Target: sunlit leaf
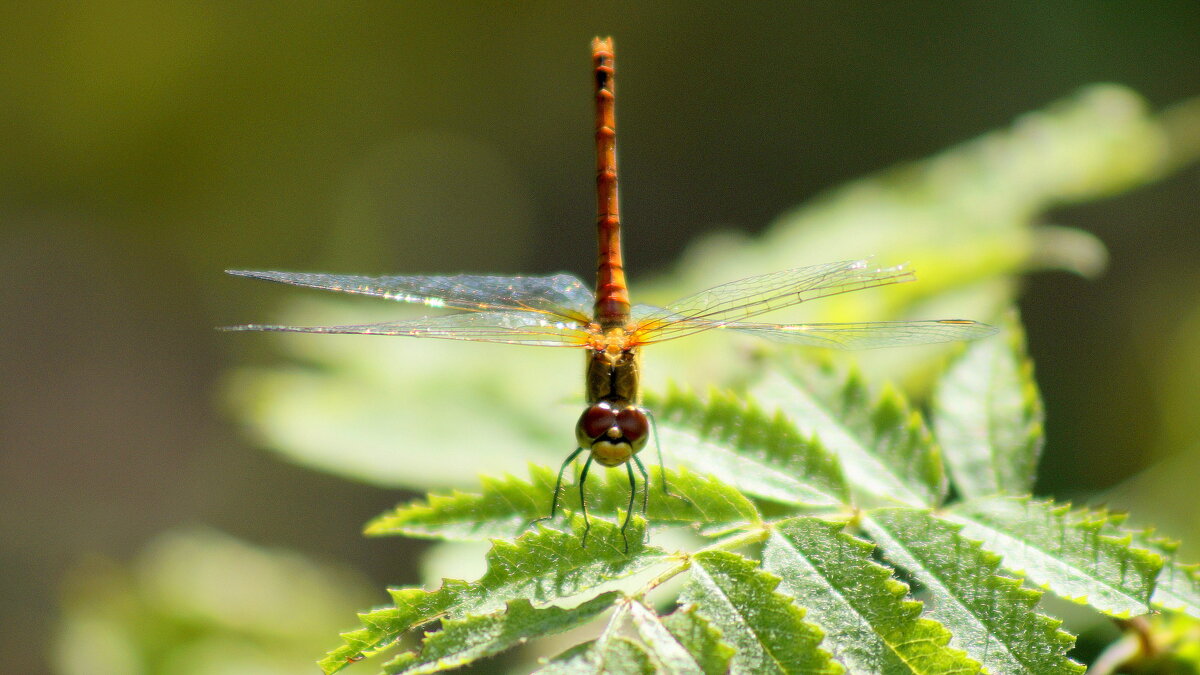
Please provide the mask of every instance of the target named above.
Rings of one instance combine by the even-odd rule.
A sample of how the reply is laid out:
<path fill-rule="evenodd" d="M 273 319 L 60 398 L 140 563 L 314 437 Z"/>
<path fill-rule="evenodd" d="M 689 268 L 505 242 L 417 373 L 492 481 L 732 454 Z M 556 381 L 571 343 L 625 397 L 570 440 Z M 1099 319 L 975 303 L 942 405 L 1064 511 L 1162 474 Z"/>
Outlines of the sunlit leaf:
<path fill-rule="evenodd" d="M 940 378 L 934 401 L 934 426 L 957 489 L 966 497 L 980 497 L 998 493 L 1023 494 L 1031 491 L 1044 439 L 1042 403 L 1033 376 L 1033 365 L 1025 354 L 1023 332 L 1015 320 L 1009 320 L 1007 340 L 999 337 L 974 342 Z"/>
<path fill-rule="evenodd" d="M 1155 589 L 1150 601 L 1157 607 L 1185 613 L 1200 620 L 1200 564 L 1180 562 L 1176 557 L 1180 543 L 1169 538 L 1156 535 L 1153 530 L 1148 529 L 1135 534 L 1135 542 L 1164 558 L 1164 565 L 1157 579 Z"/>
<path fill-rule="evenodd" d="M 1081 232 L 1052 248 L 1044 246 L 1039 226 L 1047 210 L 1060 204 L 1091 200 L 1160 179 L 1172 153 L 1193 159 L 1192 144 L 1172 144 L 1162 119 L 1153 117 L 1140 95 L 1119 85 L 1091 85 L 997 129 L 922 160 L 906 163 L 832 189 L 784 214 L 761 235 L 741 240 L 718 234 L 695 244 L 672 276 L 671 292 L 650 301 L 668 301 L 681 290 L 702 288 L 708 279 L 733 280 L 766 270 L 875 255 L 885 264 L 909 261 L 917 271 L 918 282 L 824 299 L 803 311 L 803 321 L 847 321 L 960 317 L 985 320 L 1008 308 L 1015 294 L 1014 276 L 1030 269 L 1057 268 L 1078 269 L 1080 260 L 1103 259 L 1103 244 Z M 873 382 L 905 381 L 912 375 L 923 375 L 948 352 L 949 345 L 907 350 L 901 359 L 890 349 L 853 354 Z M 704 368 L 707 378 L 727 377 L 746 365 L 739 360 L 722 369 L 720 363 Z M 696 359 L 693 352 L 676 364 L 677 371 Z"/>
<path fill-rule="evenodd" d="M 629 639 L 613 635 L 607 639 L 588 642 L 573 648 L 555 658 L 545 667 L 536 671 L 537 675 L 606 675 L 610 673 L 617 673 L 633 675 L 653 675 L 659 671 L 644 647 Z"/>
<path fill-rule="evenodd" d="M 696 612 L 694 607 L 682 608 L 665 617 L 659 617 L 655 611 L 639 602 L 633 602 L 630 608 L 632 618 L 638 634 L 652 652 L 662 672 L 672 675 L 718 675 L 727 672 L 734 649 L 722 641 L 720 632 Z"/>
<path fill-rule="evenodd" d="M 533 608 L 527 599 L 511 600 L 503 611 L 485 615 L 474 615 L 461 619 L 444 621 L 441 630 L 428 634 L 419 650 L 402 653 L 384 665 L 385 672 L 391 674 L 415 675 L 436 672 L 461 666 L 537 637 L 559 633 L 586 623 L 611 607 L 619 598 L 619 593 L 611 592 L 596 597 L 570 609 L 551 606 L 543 609 Z"/>
<path fill-rule="evenodd" d="M 448 495 L 433 494 L 401 506 L 372 520 L 365 529 L 368 535 L 394 535 L 469 540 L 516 536 L 530 527 L 530 523 L 549 514 L 556 476 L 551 468 L 530 465 L 530 481 L 508 476 L 497 479 L 484 476 L 480 495 L 456 491 Z M 733 488 L 712 477 L 702 477 L 685 469 L 665 473 L 671 495 L 662 491 L 662 474 L 652 466 L 647 516 L 651 524 L 726 524 L 755 522 L 759 517 L 752 503 Z M 630 487 L 624 470 L 605 470 L 593 468 L 586 486 L 587 502 L 591 515 L 612 518 L 628 507 Z M 560 494 L 559 508 L 578 512 L 580 503 L 575 481 L 577 473 L 568 468 Z M 638 492 L 635 498 L 635 511 L 640 511 L 645 486 L 638 474 Z M 546 526 L 553 526 L 557 521 L 547 521 Z"/>
<path fill-rule="evenodd" d="M 823 447 L 838 457 L 846 477 L 856 495 L 866 494 L 872 502 L 900 502 L 916 505 L 932 505 L 940 502 L 946 491 L 946 481 L 939 453 L 920 415 L 911 409 L 901 394 L 893 388 L 887 388 L 874 400 L 856 370 L 844 376 L 838 372 L 818 371 L 810 368 L 801 382 L 795 382 L 777 373 L 771 372 L 752 391 L 758 399 L 779 409 L 802 434 L 815 436 Z"/>
<path fill-rule="evenodd" d="M 921 618 L 921 603 L 906 599 L 908 587 L 893 578 L 890 570 L 870 560 L 873 545 L 844 534 L 840 525 L 813 518 L 796 518 L 777 523 L 764 551 L 763 568 L 782 578 L 778 591 L 794 598 L 797 604 L 808 609 L 807 619 L 820 626 L 827 636 L 823 645 L 850 673 L 898 675 L 904 673 L 933 675 L 966 674 L 979 672 L 979 665 L 957 650 L 948 648 L 951 633 L 935 621 Z"/>
<path fill-rule="evenodd" d="M 864 527 L 882 549 L 885 557 L 911 574 L 931 595 L 927 612 L 929 617 L 940 622 L 953 633 L 952 645 L 965 651 L 992 673 L 1046 675 L 1080 673 L 1084 668 L 1065 656 L 1074 643 L 1074 637 L 1057 629 L 1061 622 L 1034 612 L 1042 593 L 1023 587 L 1021 580 L 998 575 L 999 557 L 980 548 L 979 544 L 958 535 L 959 527 L 933 517 L 929 512 L 910 509 L 880 509 L 869 512 L 864 519 Z"/>
<path fill-rule="evenodd" d="M 415 588 L 390 589 L 393 606 L 366 612 L 359 617 L 365 628 L 342 635 L 346 645 L 332 651 L 320 663 L 327 673 L 335 672 L 362 653 L 376 651 L 407 631 L 437 618 L 457 619 L 472 614 L 482 614 L 495 611 L 511 600 L 526 598 L 538 602 L 547 602 L 570 596 L 611 580 L 627 576 L 661 560 L 663 552 L 643 545 L 645 522 L 639 518 L 633 519 L 628 530 L 629 554 L 624 553 L 623 540 L 617 525 L 593 518 L 587 549 L 581 547 L 582 517 L 573 517 L 574 534 L 542 528 L 523 535 L 514 541 L 495 540 L 487 558 L 488 570 L 477 582 L 446 579 L 440 589 L 431 591 Z"/>
<path fill-rule="evenodd" d="M 788 212 L 747 250 L 724 250 L 726 260 L 716 269 L 684 269 L 690 279 L 739 277 L 751 257 L 760 269 L 782 269 L 801 255 L 801 265 L 816 254 L 832 261 L 875 253 L 914 263 L 922 281 L 892 288 L 892 308 L 991 276 L 1019 271 L 1011 265 L 1034 253 L 1030 232 L 1044 210 L 1060 204 L 1093 199 L 1157 179 L 1170 146 L 1163 129 L 1137 93 L 1119 86 L 1106 84 L 1086 87 L 1037 111 L 1023 115 L 1011 124 L 918 161 L 907 163 L 839 187 Z M 1045 268 L 1064 264 L 1058 257 L 1037 260 Z M 857 293 L 839 299 L 849 306 L 865 300 Z M 822 314 L 818 320 L 845 320 L 840 313 Z"/>
<path fill-rule="evenodd" d="M 782 503 L 810 505 L 837 505 L 845 502 L 848 494 L 836 460 L 819 445 L 801 436 L 790 422 L 779 415 L 769 416 L 743 397 L 714 392 L 705 402 L 693 394 L 672 390 L 665 398 L 649 398 L 649 403 L 657 412 L 665 453 L 687 464 L 697 471 L 714 474 L 744 492 Z"/>
<path fill-rule="evenodd" d="M 731 665 L 732 673 L 790 673 L 835 674 L 844 670 L 819 646 L 823 637 L 822 631 L 805 620 L 805 612 L 794 604 L 790 598 L 776 591 L 780 578 L 761 570 L 756 563 L 733 553 L 713 551 L 698 554 L 694 557 L 689 581 L 680 596 L 680 604 L 694 606 L 696 612 L 721 631 L 725 641 L 736 649 Z"/>
<path fill-rule="evenodd" d="M 968 502 L 954 508 L 946 517 L 963 525 L 962 536 L 981 541 L 984 548 L 1003 557 L 1004 567 L 1026 575 L 1033 582 L 1065 598 L 1089 605 L 1108 614 L 1123 617 L 1146 613 L 1163 560 L 1159 555 L 1133 545 L 1132 535 L 1117 528 L 1124 519 L 1121 515 L 1080 510 L 1072 511 L 1069 506 L 1024 498 L 995 497 Z"/>
<path fill-rule="evenodd" d="M 582 390 L 568 363 L 576 365 L 578 356 L 551 349 L 514 349 L 508 346 L 383 337 L 290 334 L 242 336 L 274 343 L 291 361 L 273 368 L 247 368 L 236 372 L 227 385 L 234 410 L 245 420 L 260 443 L 301 464 L 368 483 L 417 489 L 470 485 L 478 473 L 497 474 L 518 469 L 527 461 L 550 464 L 574 448 L 573 423 L 581 408 L 563 403 Z M 339 323 L 403 318 L 391 302 L 348 304 L 326 298 L 304 302 L 280 321 L 302 324 Z M 434 451 L 440 461 L 427 461 Z"/>

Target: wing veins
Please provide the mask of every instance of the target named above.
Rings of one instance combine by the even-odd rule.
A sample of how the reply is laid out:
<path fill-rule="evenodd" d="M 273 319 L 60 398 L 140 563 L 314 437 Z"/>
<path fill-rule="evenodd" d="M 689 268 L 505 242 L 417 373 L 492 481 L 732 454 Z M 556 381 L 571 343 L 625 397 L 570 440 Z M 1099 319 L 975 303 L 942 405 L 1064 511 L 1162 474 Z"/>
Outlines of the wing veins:
<path fill-rule="evenodd" d="M 514 276 L 510 277 L 481 275 L 368 277 L 364 276 L 241 270 L 226 270 L 229 274 L 320 290 L 378 297 L 390 300 L 468 312 L 514 311 L 534 313 L 587 324 L 593 300 L 592 292 L 577 278 L 564 274 L 541 276 Z"/>
<path fill-rule="evenodd" d="M 990 325 L 968 320 L 953 319 L 949 320 L 930 320 L 804 324 L 730 323 L 719 327 L 779 342 L 849 350 L 958 341 L 981 338 L 995 333 L 999 330 Z"/>
<path fill-rule="evenodd" d="M 721 327 L 736 319 L 744 319 L 823 297 L 916 280 L 913 272 L 903 266 L 870 269 L 864 259 L 819 265 L 812 268 L 799 268 L 731 282 L 701 292 L 651 312 L 639 320 L 640 345 L 680 338 L 694 333 Z M 705 306 L 692 315 L 685 313 L 687 304 L 705 300 L 706 296 L 724 291 L 735 293 L 776 276 L 793 277 L 806 270 L 813 273 L 782 282 L 779 287 L 760 292 L 757 297 L 740 295 L 710 304 L 706 302 Z"/>
<path fill-rule="evenodd" d="M 248 325 L 230 327 L 224 330 L 341 334 L 364 334 L 495 342 L 547 346 L 584 346 L 589 335 L 576 320 L 547 323 L 540 313 L 504 311 L 500 312 L 466 312 L 415 320 L 328 326 Z"/>

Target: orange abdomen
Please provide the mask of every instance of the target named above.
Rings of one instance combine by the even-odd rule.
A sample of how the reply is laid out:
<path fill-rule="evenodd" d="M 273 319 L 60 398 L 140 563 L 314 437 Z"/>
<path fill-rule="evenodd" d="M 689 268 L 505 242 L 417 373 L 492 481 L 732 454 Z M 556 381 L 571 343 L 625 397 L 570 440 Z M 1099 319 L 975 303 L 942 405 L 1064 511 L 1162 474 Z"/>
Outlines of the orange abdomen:
<path fill-rule="evenodd" d="M 612 40 L 596 38 L 592 44 L 595 80 L 597 168 L 597 225 L 599 250 L 594 318 L 604 329 L 627 324 L 630 316 L 630 301 L 624 272 L 620 236 L 620 218 L 619 213 L 613 78 L 614 74 L 614 56 Z"/>

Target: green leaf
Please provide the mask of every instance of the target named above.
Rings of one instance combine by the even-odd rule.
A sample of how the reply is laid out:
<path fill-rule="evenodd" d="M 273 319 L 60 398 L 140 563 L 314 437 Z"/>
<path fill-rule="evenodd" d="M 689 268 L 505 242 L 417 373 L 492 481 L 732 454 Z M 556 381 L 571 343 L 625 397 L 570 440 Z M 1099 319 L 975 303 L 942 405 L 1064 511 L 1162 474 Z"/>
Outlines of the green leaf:
<path fill-rule="evenodd" d="M 1155 606 L 1170 610 L 1183 612 L 1200 619 L 1200 566 L 1194 563 L 1186 564 L 1172 562 L 1166 566 L 1158 578 L 1156 588 L 1151 600 Z"/>
<path fill-rule="evenodd" d="M 706 619 L 697 614 L 694 607 L 679 609 L 663 618 L 662 622 L 699 663 L 702 671 L 707 675 L 728 672 L 729 665 L 736 650 L 723 640 L 721 632 Z"/>
<path fill-rule="evenodd" d="M 631 615 L 638 634 L 651 650 L 662 672 L 672 675 L 696 674 L 719 675 L 727 672 L 734 649 L 722 641 L 720 632 L 701 616 L 697 615 L 694 608 L 681 608 L 666 617 L 659 617 L 655 611 L 639 602 L 633 602 L 630 606 Z"/>
<path fill-rule="evenodd" d="M 546 667 L 535 671 L 538 675 L 605 675 L 611 673 L 638 675 L 653 675 L 659 672 L 645 648 L 629 639 L 617 636 L 613 636 L 579 645 L 554 658 Z"/>
<path fill-rule="evenodd" d="M 836 459 L 816 443 L 804 439 L 790 422 L 779 415 L 768 417 L 754 403 L 728 393 L 713 392 L 708 402 L 702 402 L 696 395 L 672 389 L 665 398 L 648 397 L 649 405 L 657 410 L 664 452 L 701 472 L 717 475 L 743 492 L 786 504 L 817 505 L 831 506 L 845 503 L 848 493 Z"/>
<path fill-rule="evenodd" d="M 630 575 L 663 559 L 662 550 L 644 546 L 645 521 L 635 517 L 628 529 L 629 553 L 625 554 L 618 525 L 593 518 L 587 548 L 580 547 L 583 518 L 575 515 L 572 519 L 573 534 L 543 528 L 524 534 L 514 542 L 496 540 L 487 556 L 488 570 L 478 581 L 471 583 L 447 578 L 440 589 L 432 591 L 415 588 L 389 589 L 395 605 L 358 615 L 365 628 L 343 634 L 345 645 L 332 651 L 319 663 L 326 673 L 335 672 L 361 654 L 377 651 L 405 632 L 437 618 L 457 619 L 472 614 L 482 614 L 497 610 L 510 600 L 525 598 L 538 602 L 547 602 L 571 596 L 608 581 Z"/>
<path fill-rule="evenodd" d="M 763 556 L 763 568 L 782 578 L 779 591 L 792 597 L 809 611 L 807 618 L 826 632 L 825 648 L 851 673 L 924 674 L 978 673 L 980 665 L 947 645 L 951 638 L 950 632 L 936 622 L 920 618 L 922 603 L 905 599 L 908 587 L 893 578 L 891 570 L 873 562 L 870 557 L 874 547 L 869 543 L 844 534 L 842 525 L 805 517 L 778 522 L 767 542 Z"/>
<path fill-rule="evenodd" d="M 732 673 L 809 673 L 832 674 L 844 671 L 819 645 L 823 637 L 821 630 L 804 620 L 805 613 L 786 596 L 774 591 L 780 582 L 779 578 L 760 569 L 754 562 L 736 554 L 720 551 L 707 551 L 694 556 L 690 577 L 680 596 L 680 604 L 694 606 L 696 612 L 720 630 L 725 640 L 736 649 L 731 666 Z"/>
<path fill-rule="evenodd" d="M 1023 574 L 1035 583 L 1061 596 L 1118 617 L 1147 613 L 1155 582 L 1163 562 L 1161 557 L 1149 551 L 1131 546 L 1132 535 L 1115 527 L 1125 518 L 1121 515 L 1081 510 L 1071 511 L 1070 506 L 1017 497 L 994 497 L 963 503 L 944 516 L 963 525 L 962 535 L 982 541 L 984 548 L 1002 556 L 1005 567 Z"/>
<path fill-rule="evenodd" d="M 574 448 L 573 423 L 582 408 L 560 404 L 581 391 L 580 377 L 566 370 L 567 359 L 539 350 L 515 350 L 497 360 L 486 346 L 439 340 L 343 338 L 333 336 L 279 335 L 257 337 L 289 357 L 290 363 L 272 368 L 247 368 L 237 371 L 227 385 L 232 409 L 246 422 L 260 443 L 303 465 L 371 484 L 426 490 L 432 487 L 471 485 L 477 472 L 495 475 L 521 467 L 513 458 L 549 464 Z M 345 299 L 303 299 L 279 322 L 298 324 L 336 324 L 396 320 L 407 310 L 390 302 L 347 303 Z M 434 450 L 439 461 L 428 461 Z"/>
<path fill-rule="evenodd" d="M 967 499 L 1000 493 L 1024 494 L 1032 489 L 1044 439 L 1042 403 L 1033 376 L 1033 365 L 1025 353 L 1023 332 L 1014 317 L 1007 321 L 1007 339 L 993 338 L 972 343 L 940 380 L 933 401 L 934 427 L 957 488 Z"/>
<path fill-rule="evenodd" d="M 552 606 L 542 609 L 533 608 L 527 599 L 509 601 L 504 611 L 480 616 L 469 616 L 463 619 L 444 621 L 441 630 L 427 635 L 419 652 L 414 651 L 404 652 L 384 665 L 384 671 L 390 674 L 415 675 L 440 671 L 465 665 L 484 657 L 492 655 L 533 638 L 559 633 L 586 623 L 613 606 L 620 596 L 618 592 L 609 592 L 596 597 L 572 609 L 564 609 Z"/>
<path fill-rule="evenodd" d="M 548 516 L 557 472 L 546 467 L 530 465 L 531 480 L 526 481 L 507 475 L 500 479 L 482 477 L 482 494 L 470 494 L 456 491 L 448 495 L 433 494 L 401 506 L 372 520 L 365 529 L 368 536 L 399 535 L 445 539 L 472 540 L 516 536 L 528 528 L 533 519 Z M 651 485 L 648 500 L 648 518 L 651 524 L 729 524 L 757 522 L 759 517 L 754 505 L 735 489 L 711 477 L 702 477 L 685 469 L 679 472 L 667 471 L 666 475 L 670 491 L 677 496 L 665 495 L 662 490 L 662 475 L 651 466 Z M 590 515 L 614 515 L 627 507 L 630 490 L 626 473 L 622 470 L 592 470 L 586 487 Z M 558 506 L 573 511 L 579 511 L 578 490 L 569 482 L 576 473 L 568 467 Z M 639 477 L 635 509 L 640 509 L 644 485 Z"/>
<path fill-rule="evenodd" d="M 1060 622 L 1034 612 L 1042 593 L 1022 586 L 1021 580 L 997 575 L 1000 557 L 981 549 L 979 544 L 959 535 L 960 527 L 935 518 L 927 511 L 897 508 L 869 511 L 863 521 L 863 526 L 879 545 L 887 559 L 906 570 L 927 589 L 931 596 L 927 614 L 953 632 L 952 645 L 965 651 L 992 673 L 1046 675 L 1080 673 L 1084 668 L 1065 656 L 1074 643 L 1074 637 L 1058 629 Z"/>
<path fill-rule="evenodd" d="M 1164 558 L 1164 566 L 1156 581 L 1155 589 L 1150 601 L 1157 607 L 1185 613 L 1200 619 L 1200 565 L 1193 563 L 1184 563 L 1177 560 L 1176 556 L 1180 543 L 1172 539 L 1156 535 L 1151 528 L 1135 534 L 1135 542 Z"/>
<path fill-rule="evenodd" d="M 873 403 L 866 385 L 856 370 L 844 376 L 828 370 L 821 372 L 811 369 L 804 376 L 803 387 L 775 372 L 770 373 L 751 391 L 762 401 L 776 406 L 803 434 L 815 436 L 825 448 L 836 455 L 857 498 L 869 494 L 871 502 L 902 503 L 916 505 L 934 505 L 940 503 L 946 492 L 946 481 L 939 453 L 919 413 L 911 410 L 902 395 L 888 386 Z"/>

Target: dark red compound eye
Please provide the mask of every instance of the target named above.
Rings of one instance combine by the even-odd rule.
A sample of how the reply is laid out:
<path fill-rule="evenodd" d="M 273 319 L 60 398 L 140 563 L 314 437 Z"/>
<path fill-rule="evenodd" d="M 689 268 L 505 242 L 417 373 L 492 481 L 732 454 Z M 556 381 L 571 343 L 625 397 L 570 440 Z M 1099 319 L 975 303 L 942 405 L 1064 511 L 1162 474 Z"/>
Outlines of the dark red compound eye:
<path fill-rule="evenodd" d="M 619 411 L 616 416 L 616 422 L 624 437 L 629 441 L 634 444 L 646 437 L 649 430 L 649 424 L 646 415 L 638 408 L 629 407 Z"/>
<path fill-rule="evenodd" d="M 579 420 L 578 427 L 588 438 L 594 440 L 604 436 L 611 427 L 618 422 L 618 417 L 615 412 L 605 401 L 591 406 L 586 409 Z"/>

